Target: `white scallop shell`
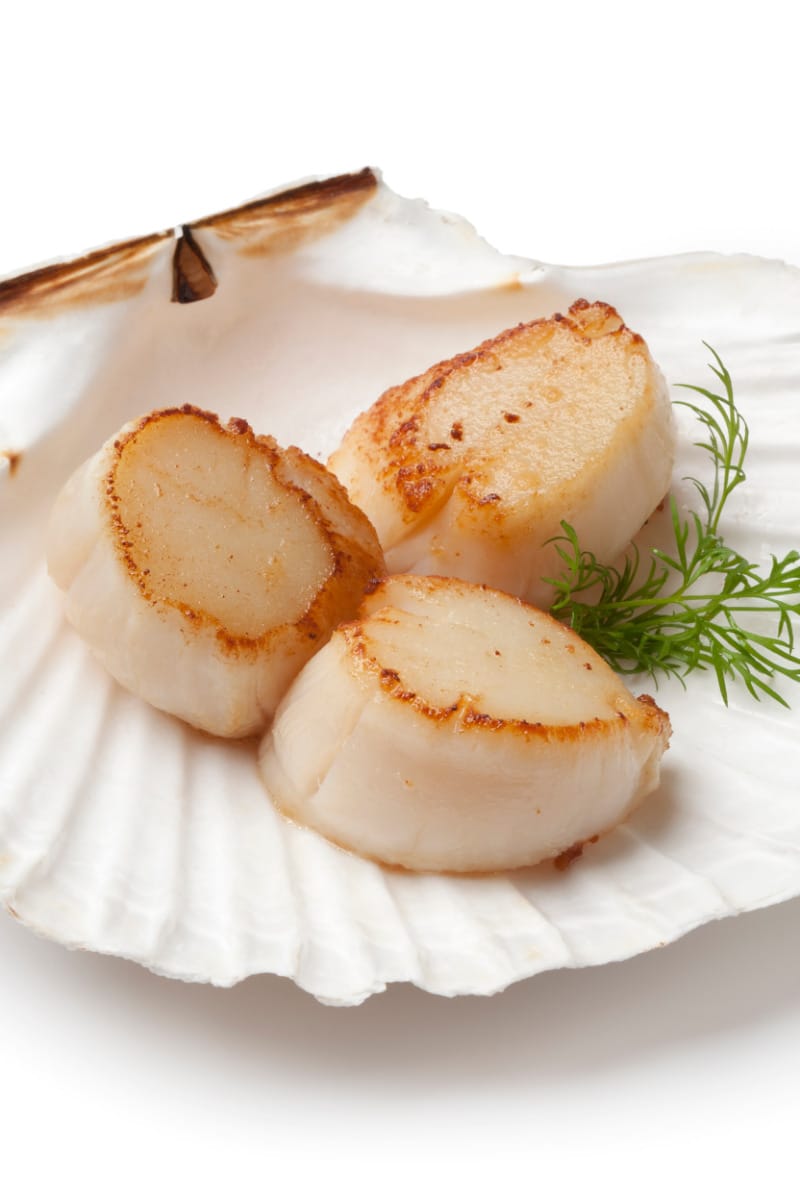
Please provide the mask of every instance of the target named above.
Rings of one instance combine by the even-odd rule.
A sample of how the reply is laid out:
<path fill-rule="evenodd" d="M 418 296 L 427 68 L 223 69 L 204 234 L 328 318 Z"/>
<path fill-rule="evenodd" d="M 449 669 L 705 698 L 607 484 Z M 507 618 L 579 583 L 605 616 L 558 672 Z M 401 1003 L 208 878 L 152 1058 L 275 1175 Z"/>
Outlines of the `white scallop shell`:
<path fill-rule="evenodd" d="M 630 822 L 594 846 L 565 874 L 549 866 L 482 879 L 396 873 L 350 856 L 276 816 L 258 782 L 253 746 L 216 742 L 149 708 L 114 685 L 62 619 L 60 599 L 45 573 L 41 540 L 50 502 L 68 473 L 124 421 L 155 407 L 191 401 L 325 456 L 355 414 L 387 387 L 515 322 L 562 309 L 578 296 L 609 301 L 647 340 L 670 381 L 707 382 L 705 339 L 719 351 L 734 376 L 738 401 L 752 427 L 748 485 L 734 497 L 728 530 L 746 552 L 759 556 L 800 544 L 800 270 L 755 258 L 696 255 L 583 269 L 547 266 L 495 253 L 464 221 L 400 199 L 365 171 L 356 177 L 293 190 L 192 227 L 219 283 L 215 295 L 198 303 L 172 304 L 174 237 L 163 234 L 0 285 L 0 451 L 0 615 L 0 898 L 30 927 L 65 944 L 131 958 L 162 974 L 226 986 L 260 971 L 286 975 L 327 1003 L 354 1004 L 399 979 L 440 994 L 490 993 L 545 969 L 603 963 L 663 945 L 708 920 L 800 894 L 800 799 L 797 789 L 799 689 L 789 690 L 795 711 L 754 703 L 738 690 L 725 710 L 709 678 L 662 686 L 657 699 L 671 714 L 675 731 L 661 789 Z M 681 476 L 695 465 L 692 423 L 682 416 Z M 203 273 L 190 244 L 182 243 L 185 267 Z"/>

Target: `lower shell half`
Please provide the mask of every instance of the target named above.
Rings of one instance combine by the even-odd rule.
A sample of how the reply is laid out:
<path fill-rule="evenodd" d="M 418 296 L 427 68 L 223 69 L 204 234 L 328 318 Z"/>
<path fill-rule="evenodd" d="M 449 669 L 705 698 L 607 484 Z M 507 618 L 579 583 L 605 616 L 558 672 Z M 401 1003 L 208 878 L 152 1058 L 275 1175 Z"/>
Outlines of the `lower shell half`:
<path fill-rule="evenodd" d="M 0 898 L 28 926 L 67 945 L 132 958 L 160 974 L 227 986 L 257 973 L 281 974 L 328 1003 L 355 1004 L 401 979 L 442 995 L 491 993 L 543 970 L 619 960 L 673 940 L 703 922 L 800 894 L 800 809 L 796 801 L 797 688 L 786 712 L 736 693 L 726 710 L 709 678 L 659 685 L 655 699 L 672 717 L 673 736 L 658 788 L 639 809 L 562 873 L 549 864 L 475 877 L 391 870 L 340 849 L 316 833 L 285 820 L 264 793 L 253 743 L 220 742 L 146 706 L 115 685 L 69 628 L 44 566 L 45 527 L 54 496 L 73 470 L 113 431 L 147 410 L 189 403 L 234 417 L 324 460 L 355 417 L 389 387 L 515 323 L 567 309 L 577 297 L 603 298 L 643 333 L 669 384 L 705 381 L 708 341 L 726 361 L 752 432 L 747 487 L 731 509 L 727 534 L 756 559 L 797 544 L 800 515 L 796 465 L 800 451 L 800 271 L 754 258 L 699 255 L 587 269 L 559 268 L 497 254 L 463 223 L 398 198 L 368 173 L 300 188 L 192 226 L 192 243 L 214 271 L 197 303 L 172 303 L 176 270 L 186 272 L 187 250 L 167 236 L 150 238 L 0 285 Z M 674 497 L 688 506 L 697 434 L 687 413 L 680 414 Z M 652 681 L 632 680 L 632 691 L 652 691 Z"/>

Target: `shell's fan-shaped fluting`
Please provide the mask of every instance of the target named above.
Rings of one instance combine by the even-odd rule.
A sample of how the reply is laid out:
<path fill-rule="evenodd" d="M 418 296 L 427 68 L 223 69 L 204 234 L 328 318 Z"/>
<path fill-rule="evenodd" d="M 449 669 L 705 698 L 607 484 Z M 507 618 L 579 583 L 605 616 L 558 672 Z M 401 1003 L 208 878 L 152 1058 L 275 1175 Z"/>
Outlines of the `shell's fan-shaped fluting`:
<path fill-rule="evenodd" d="M 541 970 L 620 959 L 672 940 L 704 921 L 800 894 L 800 812 L 796 789 L 797 689 L 786 693 L 794 709 L 756 703 L 736 689 L 726 710 L 711 678 L 692 676 L 687 689 L 661 682 L 655 695 L 674 727 L 660 787 L 633 816 L 561 873 L 548 864 L 505 874 L 457 877 L 386 870 L 282 819 L 264 794 L 252 744 L 217 741 L 153 709 L 115 684 L 64 620 L 61 599 L 44 568 L 45 530 L 54 498 L 72 472 L 124 424 L 150 411 L 190 405 L 247 421 L 256 430 L 325 460 L 355 419 L 387 389 L 517 324 L 565 311 L 580 297 L 605 301 L 642 335 L 669 384 L 706 381 L 707 341 L 724 357 L 751 428 L 747 485 L 731 499 L 726 528 L 742 552 L 759 559 L 800 544 L 800 499 L 796 467 L 800 451 L 800 270 L 747 256 L 694 255 L 592 268 L 562 268 L 496 253 L 464 221 L 400 198 L 369 172 L 306 184 L 190 225 L 192 237 L 218 286 L 197 303 L 172 303 L 176 236 L 166 232 L 0 282 L 0 897 L 21 921 L 66 945 L 126 956 L 169 976 L 228 985 L 256 972 L 282 973 L 327 1002 L 353 1004 L 399 979 L 442 994 L 493 992 Z M 681 506 L 691 501 L 691 486 L 681 481 L 701 462 L 691 417 L 680 413 L 673 492 Z M 633 691 L 652 691 L 652 681 L 633 680 Z"/>

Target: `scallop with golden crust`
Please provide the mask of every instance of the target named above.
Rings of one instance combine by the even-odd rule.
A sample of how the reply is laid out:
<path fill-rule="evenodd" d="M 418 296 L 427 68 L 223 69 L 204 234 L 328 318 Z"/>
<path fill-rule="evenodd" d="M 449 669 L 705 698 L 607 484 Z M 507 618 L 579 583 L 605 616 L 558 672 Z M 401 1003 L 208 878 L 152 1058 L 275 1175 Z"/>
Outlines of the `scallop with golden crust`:
<path fill-rule="evenodd" d="M 215 415 L 187 406 L 152 413 L 127 426 L 74 474 L 56 501 L 49 532 L 48 565 L 55 582 L 65 591 L 67 616 L 117 680 L 149 702 L 209 732 L 235 738 L 261 730 L 296 672 L 326 640 L 335 625 L 354 614 L 366 586 L 384 571 L 382 555 L 372 526 L 325 467 L 294 447 L 283 450 L 270 437 L 257 437 L 244 420 L 233 419 L 224 427 Z"/>
<path fill-rule="evenodd" d="M 634 698 L 607 664 L 573 632 L 549 616 L 504 593 L 452 579 L 400 576 L 384 580 L 366 597 L 357 618 L 339 628 L 293 683 L 261 745 L 260 768 L 268 790 L 281 811 L 348 849 L 383 862 L 418 870 L 466 872 L 515 868 L 553 857 L 614 827 L 658 784 L 660 761 L 670 734 L 669 718 L 647 697 Z"/>
<path fill-rule="evenodd" d="M 642 338 L 628 329 L 611 306 L 579 300 L 563 315 L 519 325 L 389 391 L 355 421 L 328 464 L 376 527 L 390 571 L 447 575 L 495 586 L 546 607 L 553 590 L 541 580 L 558 572 L 559 560 L 551 539 L 560 533 L 563 519 L 574 525 L 583 547 L 608 562 L 620 553 L 669 489 L 674 453 L 674 425 L 666 385 Z"/>

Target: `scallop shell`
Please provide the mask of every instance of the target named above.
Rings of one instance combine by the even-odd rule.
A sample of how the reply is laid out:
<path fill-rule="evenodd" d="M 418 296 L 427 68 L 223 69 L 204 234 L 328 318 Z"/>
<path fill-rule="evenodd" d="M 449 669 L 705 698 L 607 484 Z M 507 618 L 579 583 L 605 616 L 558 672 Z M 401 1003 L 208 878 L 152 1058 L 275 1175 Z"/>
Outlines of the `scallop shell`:
<path fill-rule="evenodd" d="M 660 790 L 635 816 L 561 874 L 549 866 L 490 877 L 456 878 L 395 872 L 349 855 L 277 816 L 258 783 L 254 747 L 218 743 L 153 710 L 115 686 L 62 619 L 60 601 L 43 565 L 43 529 L 52 499 L 69 472 L 121 424 L 148 409 L 191 401 L 325 457 L 354 416 L 386 388 L 518 321 L 549 314 L 580 296 L 611 302 L 647 340 L 669 381 L 707 382 L 705 339 L 719 351 L 732 373 L 752 433 L 748 484 L 732 500 L 727 532 L 755 557 L 800 544 L 800 510 L 796 466 L 800 453 L 800 271 L 777 262 L 702 254 L 589 268 L 550 266 L 497 253 L 463 220 L 397 197 L 370 171 L 297 187 L 173 232 L 120 245 L 0 283 L 0 898 L 27 926 L 64 944 L 131 958 L 164 975 L 226 986 L 263 971 L 285 975 L 326 1003 L 355 1004 L 399 979 L 440 994 L 489 993 L 548 968 L 604 963 L 663 945 L 706 921 L 800 894 L 800 815 L 796 779 L 798 715 L 735 692 L 727 710 L 707 677 L 659 687 L 658 703 L 670 712 L 675 731 Z M 692 423 L 683 415 L 678 461 L 681 476 L 697 464 Z M 677 479 L 677 496 L 688 499 L 688 485 Z"/>

